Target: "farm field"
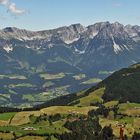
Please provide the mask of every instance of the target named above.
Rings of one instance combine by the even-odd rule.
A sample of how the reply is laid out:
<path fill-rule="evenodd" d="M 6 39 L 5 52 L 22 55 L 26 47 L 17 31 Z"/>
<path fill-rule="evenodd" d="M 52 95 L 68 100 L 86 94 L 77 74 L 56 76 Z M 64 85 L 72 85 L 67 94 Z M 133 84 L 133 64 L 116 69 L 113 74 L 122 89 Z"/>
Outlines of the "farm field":
<path fill-rule="evenodd" d="M 18 112 L 4 113 L 0 114 L 0 138 L 2 138 L 5 140 L 11 140 L 16 137 L 17 140 L 35 139 L 40 140 L 47 140 L 45 139 L 57 140 L 57 139 L 54 135 L 54 134 L 61 135 L 64 133 L 72 133 L 70 132 L 72 131 L 65 127 L 67 121 L 70 121 L 71 123 L 76 121 L 80 121 L 80 119 L 78 118 L 84 117 L 82 118 L 88 119 L 88 112 L 98 110 L 98 106 L 86 106 L 82 107 L 74 106 L 51 106 L 53 107 L 44 108 L 40 110 L 36 111 L 26 111 Z M 140 104 L 128 103 L 118 104 L 118 102 L 116 101 L 112 101 L 105 104 L 106 108 L 112 108 L 117 105 L 119 108 L 118 112 L 119 114 L 114 118 L 112 113 L 110 111 L 107 117 L 105 117 L 102 115 L 99 116 L 99 123 L 103 129 L 106 126 L 111 126 L 113 130 L 113 134 L 117 137 L 119 137 L 119 126 L 120 124 L 125 126 L 124 129 L 124 134 L 125 134 L 130 138 L 131 138 L 135 131 L 140 133 L 140 118 L 138 117 L 139 113 L 137 109 L 137 114 L 136 115 L 136 111 L 131 112 L 131 117 L 126 111 L 127 109 L 138 108 Z M 101 98 L 103 94 L 104 88 L 95 91 L 95 95 Z M 128 116 L 123 116 L 123 114 L 127 115 Z M 32 136 L 29 135 L 32 134 Z"/>
<path fill-rule="evenodd" d="M 77 92 L 82 89 L 91 85 L 97 84 L 99 82 L 97 79 L 86 81 L 90 79 L 85 75 L 87 74 L 79 74 L 75 75 L 74 73 L 62 73 L 64 72 L 50 74 L 50 73 L 45 72 L 41 72 L 35 73 L 36 72 L 31 72 L 28 76 L 25 74 L 7 74 L 9 75 L 0 74 L 1 91 L 0 92 L 0 104 L 1 106 L 12 107 L 24 108 L 33 107 L 34 105 L 41 104 L 52 99 L 65 95 L 72 93 Z M 81 82 L 85 82 L 84 84 Z M 75 87 L 79 87 L 78 89 Z"/>

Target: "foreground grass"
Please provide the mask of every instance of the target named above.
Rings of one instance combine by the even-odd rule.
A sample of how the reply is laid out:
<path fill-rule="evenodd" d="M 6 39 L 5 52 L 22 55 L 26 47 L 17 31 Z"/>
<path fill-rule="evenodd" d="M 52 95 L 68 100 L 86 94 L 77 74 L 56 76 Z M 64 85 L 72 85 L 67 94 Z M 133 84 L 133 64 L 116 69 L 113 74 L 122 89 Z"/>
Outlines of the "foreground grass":
<path fill-rule="evenodd" d="M 26 137 L 22 137 L 16 140 L 46 140 L 46 138 L 45 137 L 35 136 L 24 136 Z"/>
<path fill-rule="evenodd" d="M 87 106 L 83 107 L 73 106 L 53 106 L 51 107 L 45 108 L 38 111 L 26 111 L 15 113 L 17 114 L 11 113 L 4 113 L 2 118 L 1 119 L 8 117 L 7 118 L 6 120 L 10 118 L 10 116 L 13 117 L 10 124 L 6 125 L 0 126 L 0 138 L 2 138 L 5 140 L 11 140 L 13 137 L 13 131 L 17 138 L 19 139 L 17 140 L 24 140 L 28 139 L 32 140 L 42 140 L 47 139 L 46 135 L 46 133 L 48 137 L 53 135 L 56 134 L 60 135 L 66 133 L 70 133 L 71 131 L 66 128 L 64 124 L 68 121 L 73 121 L 78 119 L 83 116 L 88 118 L 88 112 L 91 110 L 95 110 L 99 107 L 93 106 Z M 116 137 L 119 137 L 119 131 L 120 127 L 119 124 L 121 124 L 125 125 L 124 130 L 124 134 L 126 134 L 130 139 L 136 130 L 139 134 L 140 130 L 140 118 L 131 114 L 131 116 L 122 115 L 118 114 L 114 119 L 114 117 L 110 117 L 110 113 L 106 118 L 102 115 L 99 115 L 99 122 L 102 127 L 111 125 L 113 132 Z M 118 106 L 118 101 L 110 101 L 105 104 L 107 108 L 116 105 L 116 103 L 119 108 L 119 110 L 123 111 L 123 113 L 128 109 L 133 109 L 139 107 L 139 104 L 129 103 L 119 104 Z M 101 99 L 104 93 L 105 88 L 100 88 L 84 98 L 83 99 L 85 104 L 89 103 L 91 102 L 87 102 L 91 99 L 95 99 L 96 96 Z M 25 128 L 34 128 L 31 130 L 25 130 Z M 55 137 L 52 137 L 51 140 L 56 140 Z M 53 119 L 54 115 L 56 120 Z M 51 117 L 51 122 L 50 119 L 50 115 Z M 60 114 L 60 116 L 57 115 Z M 3 116 L 6 115 L 6 117 Z M 37 119 L 38 121 L 35 120 Z"/>
<path fill-rule="evenodd" d="M 60 114 L 64 115 L 75 114 L 87 115 L 89 111 L 95 109 L 96 111 L 97 107 L 93 106 L 82 107 L 72 106 L 53 106 L 51 107 L 46 108 L 39 110 L 41 111 L 28 111 L 20 112 L 16 113 L 12 120 L 11 121 L 10 125 L 15 126 L 17 126 L 27 124 L 31 122 L 30 117 L 32 115 L 36 116 L 37 117 L 43 114 L 50 115 Z"/>
<path fill-rule="evenodd" d="M 93 106 L 82 107 L 72 106 L 54 106 L 52 107 L 46 108 L 41 110 L 41 112 L 42 112 L 48 115 L 63 114 L 80 114 L 87 115 L 90 110 L 97 109 L 97 107 Z"/>
<path fill-rule="evenodd" d="M 13 117 L 16 113 L 17 112 L 14 112 L 10 113 L 1 113 L 0 116 L 0 120 L 7 121 Z"/>
<path fill-rule="evenodd" d="M 118 105 L 119 102 L 117 101 L 110 101 L 108 102 L 107 102 L 103 105 L 107 108 L 113 107 L 117 105 Z"/>
<path fill-rule="evenodd" d="M 123 104 L 119 104 L 119 113 L 124 114 L 130 116 L 140 116 L 140 104 L 134 103 L 121 103 Z"/>
<path fill-rule="evenodd" d="M 0 131 L 0 139 L 5 140 L 10 140 L 14 139 L 14 137 L 12 133 L 1 133 Z"/>

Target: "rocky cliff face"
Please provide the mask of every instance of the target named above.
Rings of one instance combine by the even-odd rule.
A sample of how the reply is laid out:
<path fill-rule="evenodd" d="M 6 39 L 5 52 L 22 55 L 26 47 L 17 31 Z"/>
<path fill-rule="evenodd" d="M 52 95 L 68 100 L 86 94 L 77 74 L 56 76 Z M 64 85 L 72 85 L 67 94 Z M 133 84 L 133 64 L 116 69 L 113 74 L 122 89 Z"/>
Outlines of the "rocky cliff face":
<path fill-rule="evenodd" d="M 14 27 L 8 27 L 0 31 L 0 42 L 1 56 L 7 64 L 11 60 L 19 65 L 21 64 L 17 61 L 21 59 L 20 58 L 28 63 L 33 60 L 35 65 L 37 66 L 35 59 L 41 59 L 39 63 L 43 62 L 43 63 L 47 64 L 48 60 L 55 60 L 59 61 L 64 62 L 64 60 L 70 65 L 85 72 L 90 70 L 94 67 L 104 70 L 104 69 L 111 68 L 112 70 L 127 66 L 134 63 L 139 61 L 140 35 L 140 26 L 133 26 L 129 25 L 125 26 L 117 22 L 113 23 L 106 22 L 96 23 L 96 24 L 85 27 L 80 24 L 76 24 L 59 28 L 52 30 L 48 30 L 35 32 L 24 30 L 18 29 Z M 22 55 L 17 55 L 22 52 Z M 32 59 L 28 61 L 27 59 Z"/>

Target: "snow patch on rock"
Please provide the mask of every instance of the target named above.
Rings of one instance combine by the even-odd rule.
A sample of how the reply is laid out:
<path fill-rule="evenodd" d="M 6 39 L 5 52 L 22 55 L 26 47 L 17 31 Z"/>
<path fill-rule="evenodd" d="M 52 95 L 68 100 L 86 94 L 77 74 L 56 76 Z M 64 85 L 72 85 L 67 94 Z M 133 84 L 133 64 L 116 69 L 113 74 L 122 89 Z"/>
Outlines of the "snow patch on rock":
<path fill-rule="evenodd" d="M 117 44 L 116 43 L 114 39 L 115 38 L 112 38 L 113 42 L 113 45 L 114 51 L 117 55 L 120 51 L 122 51 L 121 47 Z"/>
<path fill-rule="evenodd" d="M 74 42 L 79 40 L 81 38 L 79 37 L 71 40 L 65 40 L 63 41 L 67 44 L 72 44 Z"/>
<path fill-rule="evenodd" d="M 85 52 L 85 50 L 81 51 L 76 48 L 75 47 L 75 52 L 77 52 L 79 54 L 84 54 Z"/>
<path fill-rule="evenodd" d="M 92 32 L 92 34 L 90 36 L 91 40 L 92 39 L 99 33 L 97 32 Z"/>
<path fill-rule="evenodd" d="M 11 53 L 9 52 L 13 51 L 13 47 L 11 46 L 7 46 L 9 45 L 3 47 L 3 48 L 7 53 Z"/>

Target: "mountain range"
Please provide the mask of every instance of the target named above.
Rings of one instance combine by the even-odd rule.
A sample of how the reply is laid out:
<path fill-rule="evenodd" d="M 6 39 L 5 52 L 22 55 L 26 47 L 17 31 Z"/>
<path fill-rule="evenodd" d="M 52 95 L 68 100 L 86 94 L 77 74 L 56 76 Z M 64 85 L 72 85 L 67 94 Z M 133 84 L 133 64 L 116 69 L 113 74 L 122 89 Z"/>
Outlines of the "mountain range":
<path fill-rule="evenodd" d="M 113 23 L 105 22 L 101 22 L 86 27 L 80 24 L 75 24 L 68 26 L 61 27 L 56 29 L 40 31 L 28 31 L 23 29 L 19 29 L 14 27 L 8 27 L 4 29 L 0 30 L 0 88 L 0 101 L 1 105 L 8 106 L 15 106 L 19 105 L 24 106 L 31 106 L 38 104 L 56 97 L 76 92 L 83 89 L 88 88 L 93 85 L 99 82 L 115 71 L 133 64 L 139 62 L 140 62 L 140 26 L 136 26 L 128 25 L 125 26 L 117 22 Z"/>

